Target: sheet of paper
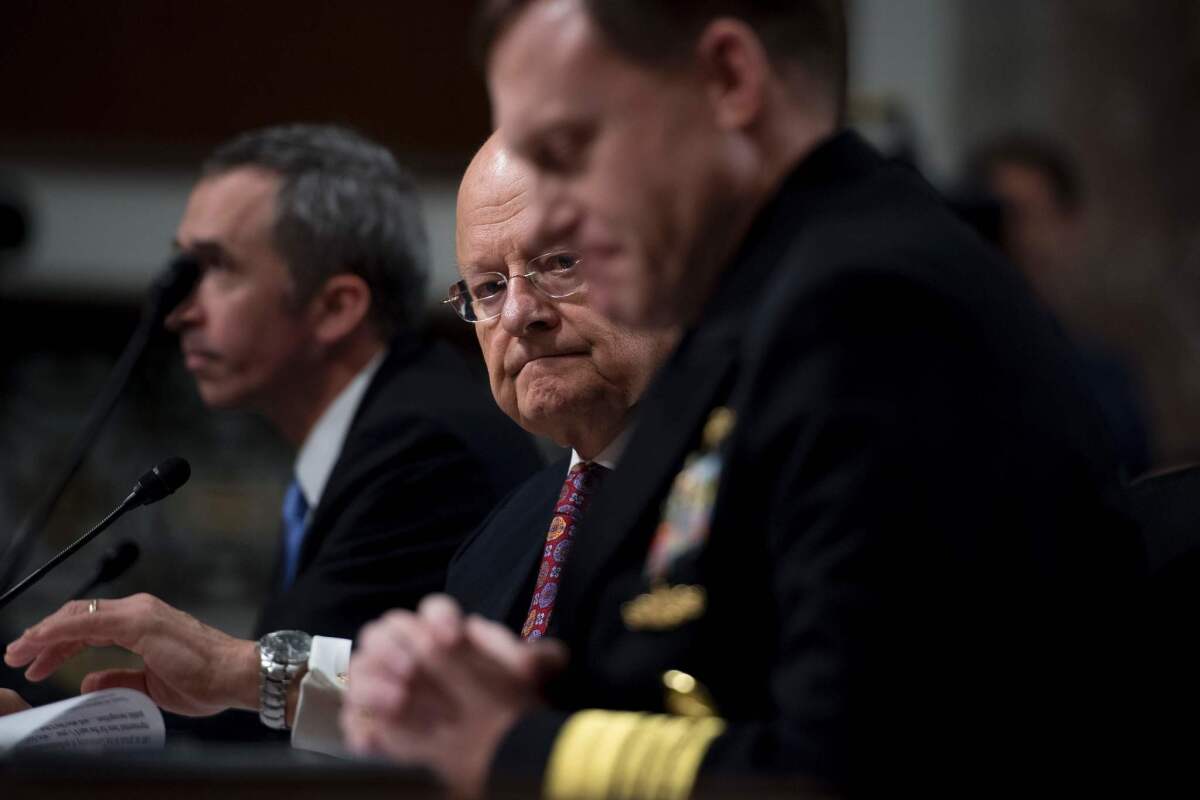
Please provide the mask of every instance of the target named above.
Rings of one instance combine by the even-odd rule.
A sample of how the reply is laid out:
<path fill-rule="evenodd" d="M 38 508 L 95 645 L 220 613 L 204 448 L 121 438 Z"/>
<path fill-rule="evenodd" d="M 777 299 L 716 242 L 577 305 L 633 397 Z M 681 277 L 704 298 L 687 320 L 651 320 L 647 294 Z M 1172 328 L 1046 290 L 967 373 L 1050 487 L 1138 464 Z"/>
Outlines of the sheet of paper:
<path fill-rule="evenodd" d="M 0 718 L 0 751 L 64 751 L 81 750 L 96 751 L 141 750 L 161 748 L 165 737 L 162 713 L 146 695 L 129 689 L 111 689 L 64 700 Z"/>

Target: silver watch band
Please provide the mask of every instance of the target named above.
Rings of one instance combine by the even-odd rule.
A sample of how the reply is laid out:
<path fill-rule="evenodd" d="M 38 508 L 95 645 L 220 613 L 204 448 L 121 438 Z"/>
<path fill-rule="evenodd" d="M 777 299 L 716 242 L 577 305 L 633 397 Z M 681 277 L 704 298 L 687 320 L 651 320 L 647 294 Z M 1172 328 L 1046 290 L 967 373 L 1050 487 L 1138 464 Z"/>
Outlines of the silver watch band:
<path fill-rule="evenodd" d="M 274 660 L 260 651 L 261 665 L 260 706 L 259 716 L 263 724 L 273 729 L 287 730 L 286 711 L 288 689 L 291 683 L 306 665 L 305 663 L 286 663 Z"/>

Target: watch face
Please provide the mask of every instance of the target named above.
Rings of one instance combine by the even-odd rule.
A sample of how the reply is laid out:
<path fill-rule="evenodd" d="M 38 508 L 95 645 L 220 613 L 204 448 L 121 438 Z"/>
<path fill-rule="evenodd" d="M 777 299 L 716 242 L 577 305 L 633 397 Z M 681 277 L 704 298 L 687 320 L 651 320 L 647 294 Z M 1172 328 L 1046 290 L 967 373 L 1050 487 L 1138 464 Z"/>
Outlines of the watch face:
<path fill-rule="evenodd" d="M 264 655 L 275 661 L 283 663 L 294 663 L 307 660 L 311 649 L 311 636 L 305 632 L 294 630 L 286 630 L 269 633 L 260 640 L 260 648 Z"/>

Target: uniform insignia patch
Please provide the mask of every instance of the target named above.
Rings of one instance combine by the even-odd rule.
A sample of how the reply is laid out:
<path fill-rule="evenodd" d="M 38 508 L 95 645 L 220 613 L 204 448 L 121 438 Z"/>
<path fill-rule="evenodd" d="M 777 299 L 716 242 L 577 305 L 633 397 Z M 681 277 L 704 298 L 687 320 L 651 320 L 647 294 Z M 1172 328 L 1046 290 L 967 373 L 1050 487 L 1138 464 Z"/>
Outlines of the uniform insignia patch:
<path fill-rule="evenodd" d="M 723 465 L 721 446 L 734 429 L 736 418 L 733 410 L 722 406 L 711 411 L 703 431 L 701 449 L 688 456 L 664 503 L 662 518 L 651 542 L 644 572 L 652 588 L 622 606 L 622 619 L 630 630 L 668 630 L 704 615 L 706 603 L 705 589 L 700 586 L 668 584 L 667 577 L 670 569 L 681 557 L 696 550 L 706 541 Z"/>
<path fill-rule="evenodd" d="M 628 629 L 638 631 L 661 631 L 676 628 L 703 615 L 706 607 L 706 591 L 701 585 L 667 585 L 659 582 L 648 592 L 622 604 L 621 611 L 623 621 Z"/>
<path fill-rule="evenodd" d="M 665 580 L 670 567 L 683 555 L 696 549 L 707 539 L 712 512 L 722 471 L 723 457 L 720 447 L 734 429 L 735 413 L 726 407 L 718 407 L 711 412 L 705 425 L 701 450 L 688 456 L 682 471 L 677 475 L 663 507 L 663 515 L 650 546 L 646 569 L 646 574 L 651 583 Z"/>

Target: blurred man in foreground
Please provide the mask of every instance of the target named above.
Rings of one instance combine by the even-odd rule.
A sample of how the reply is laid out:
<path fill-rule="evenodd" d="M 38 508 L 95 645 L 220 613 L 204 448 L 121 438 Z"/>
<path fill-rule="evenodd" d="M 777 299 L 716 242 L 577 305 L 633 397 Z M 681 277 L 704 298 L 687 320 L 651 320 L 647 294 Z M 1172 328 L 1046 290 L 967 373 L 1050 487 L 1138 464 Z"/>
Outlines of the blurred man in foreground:
<path fill-rule="evenodd" d="M 1123 604 L 1140 572 L 1140 551 L 1116 503 L 1113 461 L 1096 414 L 1068 368 L 1063 343 L 1027 291 L 915 176 L 887 164 L 858 137 L 839 130 L 845 87 L 844 13 L 835 1 L 659 3 L 649 0 L 494 0 L 483 9 L 488 78 L 499 130 L 538 174 L 534 199 L 541 237 L 579 249 L 592 303 L 625 322 L 690 328 L 645 397 L 624 459 L 580 526 L 554 610 L 570 665 L 550 682 L 565 653 L 543 641 L 534 646 L 436 596 L 389 636 L 365 637 L 352 662 L 343 726 L 353 749 L 431 767 L 461 796 L 482 796 L 492 775 L 539 776 L 546 797 L 681 797 L 729 776 L 784 777 L 788 788 L 868 793 L 909 785 L 927 789 L 1081 779 L 1084 766 L 1110 753 L 1122 716 Z"/>
<path fill-rule="evenodd" d="M 528 171 L 492 138 L 478 153 L 465 174 L 458 198 L 457 249 L 463 280 L 451 288 L 448 302 L 463 319 L 474 324 L 498 405 L 527 430 L 572 448 L 572 454 L 537 473 L 501 503 L 458 553 L 450 567 L 448 589 L 469 609 L 533 640 L 554 629 L 553 600 L 578 516 L 586 512 L 586 502 L 570 502 L 570 495 L 588 495 L 617 464 L 640 395 L 676 338 L 671 331 L 634 332 L 610 322 L 591 309 L 576 258 L 569 251 L 536 249 Z M 34 664 L 37 678 L 56 670 L 67 654 L 99 641 L 117 644 L 141 655 L 154 679 L 146 682 L 151 697 L 165 708 L 191 714 L 211 713 L 229 707 L 254 708 L 260 681 L 255 642 L 234 639 L 177 612 L 154 611 L 148 597 L 103 602 L 93 615 L 84 604 L 69 604 L 10 645 L 5 659 L 11 664 Z M 293 744 L 336 754 L 342 750 L 336 717 L 351 645 L 347 638 L 315 637 L 311 656 L 288 692 L 287 720 L 294 723 Z M 84 690 L 105 684 L 104 678 L 89 675 Z"/>

